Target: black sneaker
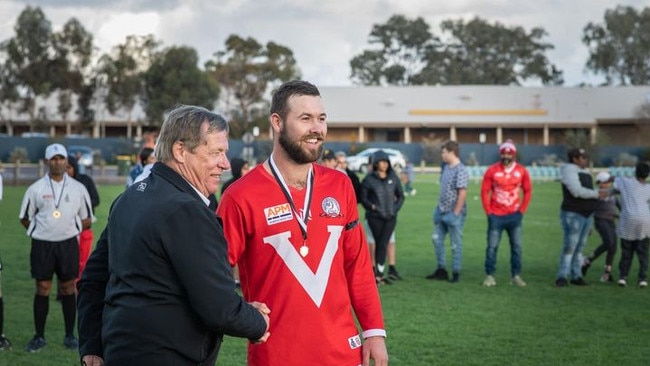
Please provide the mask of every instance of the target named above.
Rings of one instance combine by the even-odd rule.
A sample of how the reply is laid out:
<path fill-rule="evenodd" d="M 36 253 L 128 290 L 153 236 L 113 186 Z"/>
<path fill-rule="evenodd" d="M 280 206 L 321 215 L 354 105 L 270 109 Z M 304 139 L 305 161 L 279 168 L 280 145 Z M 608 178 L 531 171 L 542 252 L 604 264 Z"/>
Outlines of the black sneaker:
<path fill-rule="evenodd" d="M 580 286 L 586 286 L 589 284 L 581 277 L 573 279 L 569 282 L 573 285 Z"/>
<path fill-rule="evenodd" d="M 40 351 L 47 345 L 46 341 L 44 337 L 38 336 L 35 335 L 29 342 L 25 348 L 26 351 L 31 353 L 35 353 Z"/>
<path fill-rule="evenodd" d="M 11 349 L 11 343 L 4 335 L 0 335 L 0 351 L 5 350 Z"/>
<path fill-rule="evenodd" d="M 445 281 L 449 280 L 449 276 L 447 271 L 443 268 L 438 268 L 435 272 L 427 276 L 426 275 L 426 279 L 437 280 L 443 280 Z"/>
<path fill-rule="evenodd" d="M 78 341 L 74 336 L 70 335 L 69 336 L 65 336 L 63 343 L 66 349 L 73 350 L 78 350 L 79 345 Z"/>
<path fill-rule="evenodd" d="M 555 287 L 567 287 L 568 285 L 568 280 L 567 282 L 566 278 L 557 278 L 555 282 Z"/>
<path fill-rule="evenodd" d="M 448 281 L 452 283 L 457 283 L 459 280 L 459 273 L 455 272 L 453 273 L 452 274 L 452 278 Z"/>
<path fill-rule="evenodd" d="M 394 280 L 401 280 L 403 279 L 400 275 L 396 269 L 390 269 L 388 275 L 389 279 Z"/>

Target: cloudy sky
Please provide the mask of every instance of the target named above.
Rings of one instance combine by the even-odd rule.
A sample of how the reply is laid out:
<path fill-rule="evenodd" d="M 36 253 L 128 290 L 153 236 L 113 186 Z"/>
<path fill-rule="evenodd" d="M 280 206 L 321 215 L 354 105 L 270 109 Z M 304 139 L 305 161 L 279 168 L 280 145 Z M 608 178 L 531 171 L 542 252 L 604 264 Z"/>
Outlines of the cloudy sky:
<path fill-rule="evenodd" d="M 518 25 L 526 28 L 541 27 L 549 33 L 545 41 L 555 45 L 555 49 L 548 53 L 550 60 L 564 72 L 565 85 L 572 86 L 584 81 L 595 83 L 600 79 L 583 72 L 588 53 L 581 41 L 582 30 L 588 22 L 603 23 L 605 10 L 620 5 L 632 6 L 639 10 L 650 5 L 650 0 L 324 0 L 70 0 L 0 0 L 0 42 L 14 36 L 13 28 L 19 14 L 27 5 L 40 6 L 56 31 L 71 17 L 77 17 L 95 37 L 95 44 L 105 53 L 131 34 L 153 34 L 167 46 L 184 44 L 193 47 L 198 51 L 202 61 L 208 60 L 215 52 L 224 48 L 224 40 L 231 34 L 253 38 L 263 43 L 271 41 L 284 45 L 293 50 L 304 78 L 322 86 L 351 85 L 349 60 L 368 46 L 368 35 L 373 25 L 385 23 L 393 14 L 402 14 L 410 18 L 423 17 L 433 32 L 439 34 L 440 20 L 477 17 L 510 25 Z"/>

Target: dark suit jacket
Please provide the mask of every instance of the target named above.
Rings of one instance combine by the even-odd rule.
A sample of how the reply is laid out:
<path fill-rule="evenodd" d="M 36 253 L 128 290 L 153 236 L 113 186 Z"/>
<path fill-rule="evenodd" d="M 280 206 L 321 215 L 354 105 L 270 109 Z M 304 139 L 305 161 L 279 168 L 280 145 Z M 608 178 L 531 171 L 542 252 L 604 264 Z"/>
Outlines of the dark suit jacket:
<path fill-rule="evenodd" d="M 227 257 L 227 245 L 222 228 L 213 210 L 204 203 L 197 192 L 177 173 L 162 163 L 156 163 L 147 179 L 128 188 L 113 204 L 106 229 L 102 234 L 78 285 L 78 302 L 80 355 L 93 354 L 103 356 L 107 365 L 214 365 L 223 334 L 259 340 L 267 326 L 261 314 L 236 294 Z"/>

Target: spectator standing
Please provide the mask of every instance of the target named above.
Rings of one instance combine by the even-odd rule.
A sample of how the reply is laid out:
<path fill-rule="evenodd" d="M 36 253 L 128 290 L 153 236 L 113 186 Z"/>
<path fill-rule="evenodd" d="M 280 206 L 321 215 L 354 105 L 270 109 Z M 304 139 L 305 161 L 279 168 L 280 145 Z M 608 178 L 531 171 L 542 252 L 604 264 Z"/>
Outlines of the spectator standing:
<path fill-rule="evenodd" d="M 530 176 L 525 167 L 515 161 L 516 147 L 510 139 L 499 146 L 500 161 L 489 166 L 484 175 L 481 187 L 481 202 L 488 219 L 487 240 L 485 267 L 486 277 L 482 285 L 488 287 L 497 285 L 494 275 L 496 268 L 498 248 L 503 231 L 507 232 L 510 243 L 510 250 L 511 284 L 522 287 L 527 285 L 521 277 L 522 263 L 522 227 L 523 217 L 527 209 L 532 196 L 532 186 Z"/>
<path fill-rule="evenodd" d="M 390 237 L 387 245 L 386 254 L 389 267 L 388 276 L 383 279 L 382 283 L 391 285 L 393 280 L 403 280 L 396 268 L 396 255 L 395 230 L 393 230 Z M 376 249 L 376 243 L 371 229 L 370 229 L 367 218 L 364 222 L 364 230 L 370 253 L 373 268 L 376 267 L 375 259 Z M 372 154 L 368 160 L 368 170 L 366 174 L 370 174 L 373 170 L 373 165 Z M 360 197 L 361 192 L 358 197 Z"/>
<path fill-rule="evenodd" d="M 347 157 L 346 153 L 342 151 L 338 151 L 334 154 L 336 159 L 336 168 L 345 173 L 349 178 L 353 186 L 357 203 L 360 203 L 359 199 L 361 195 L 361 183 L 359 178 L 356 173 L 348 168 Z"/>
<path fill-rule="evenodd" d="M 342 173 L 315 163 L 321 157 L 327 130 L 326 115 L 318 89 L 307 81 L 291 81 L 283 84 L 273 92 L 270 121 L 273 132 L 273 150 L 268 160 L 253 169 L 225 192 L 218 207 L 218 213 L 223 220 L 231 264 L 239 264 L 243 295 L 247 298 L 255 298 L 268 304 L 274 312 L 268 343 L 248 346 L 248 366 L 302 365 L 368 365 L 372 358 L 377 366 L 387 365 L 388 357 L 384 340 L 385 334 L 381 305 L 373 274 L 362 226 L 359 222 L 357 206 L 351 183 Z M 360 335 L 357 324 L 363 329 Z"/>
<path fill-rule="evenodd" d="M 375 242 L 375 278 L 377 283 L 385 283 L 385 264 L 388 242 L 396 227 L 397 221 L 397 215 L 404 202 L 404 196 L 400 180 L 391 166 L 388 155 L 382 150 L 377 150 L 372 157 L 372 169 L 362 181 L 361 202 L 365 209 L 365 214 Z"/>
<path fill-rule="evenodd" d="M 89 228 L 93 219 L 91 201 L 85 186 L 67 175 L 67 151 L 63 145 L 55 143 L 48 146 L 45 151 L 45 159 L 49 170 L 46 175 L 28 187 L 23 199 L 19 216 L 21 224 L 27 229 L 27 235 L 31 237 L 31 247 L 30 258 L 31 276 L 35 279 L 36 289 L 33 312 L 34 316 L 35 334 L 26 347 L 27 352 L 38 352 L 47 345 L 44 334 L 49 307 L 49 296 L 51 291 L 53 273 L 57 275 L 65 328 L 64 345 L 68 349 L 77 350 L 78 342 L 74 335 L 74 327 L 76 311 L 75 302 L 75 281 L 79 273 L 79 246 L 78 237 L 82 229 Z"/>
<path fill-rule="evenodd" d="M 462 265 L 462 239 L 464 223 L 466 218 L 466 201 L 469 178 L 468 171 L 459 159 L 459 144 L 455 141 L 449 140 L 442 145 L 441 155 L 443 163 L 442 168 L 438 203 L 433 214 L 434 231 L 432 236 L 432 240 L 437 258 L 437 268 L 435 272 L 427 276 L 426 279 L 441 280 L 449 280 L 453 283 L 458 282 Z M 452 275 L 451 280 L 446 269 L 445 236 L 449 233 L 451 245 L 452 269 Z"/>
<path fill-rule="evenodd" d="M 0 350 L 5 350 L 11 348 L 11 343 L 4 333 L 4 303 L 1 284 L 2 280 L 2 261 L 0 258 Z M 3 184 L 2 175 L 0 171 L 0 203 L 3 198 Z"/>
<path fill-rule="evenodd" d="M 620 277 L 618 283 L 621 287 L 627 286 L 627 278 L 635 252 L 639 262 L 638 286 L 642 288 L 647 287 L 648 253 L 650 238 L 650 185 L 646 181 L 650 172 L 650 166 L 645 161 L 637 164 L 634 178 L 617 177 L 614 182 L 614 190 L 620 194 L 621 209 L 618 230 L 618 234 L 621 239 L 621 257 L 619 265 Z"/>
<path fill-rule="evenodd" d="M 142 174 L 146 165 L 155 163 L 154 149 L 150 147 L 143 147 L 140 151 L 138 155 L 139 160 L 135 166 L 131 170 L 128 175 L 127 180 L 126 186 L 127 188 L 135 182 L 138 177 Z"/>
<path fill-rule="evenodd" d="M 414 178 L 414 167 L 411 162 L 407 160 L 405 166 L 400 174 L 404 188 L 404 192 L 406 196 L 412 196 L 416 195 L 417 191 L 412 185 Z"/>
<path fill-rule="evenodd" d="M 601 198 L 598 202 L 594 216 L 594 224 L 602 242 L 599 246 L 584 259 L 582 266 L 582 270 L 583 278 L 586 274 L 588 269 L 591 265 L 601 254 L 606 253 L 606 257 L 604 271 L 600 279 L 601 282 L 613 282 L 613 278 L 611 272 L 613 262 L 616 251 L 617 240 L 616 227 L 616 220 L 619 216 L 617 195 L 612 194 L 612 186 L 613 178 L 609 172 L 604 171 L 599 173 L 596 178 L 596 182 L 599 190 L 607 194 L 607 197 Z"/>
<path fill-rule="evenodd" d="M 594 189 L 592 175 L 585 169 L 589 158 L 585 150 L 581 148 L 571 148 L 567 154 L 568 162 L 560 167 L 560 178 L 563 198 L 560 210 L 560 219 L 563 231 L 563 242 L 558 273 L 555 282 L 555 287 L 567 287 L 569 283 L 579 286 L 586 286 L 587 282 L 583 279 L 581 267 L 583 260 L 581 253 L 585 245 L 592 226 L 593 215 L 598 204 L 598 199 L 606 197 L 606 193 Z"/>
<path fill-rule="evenodd" d="M 100 204 L 100 198 L 95 184 L 92 178 L 85 174 L 79 172 L 78 160 L 74 157 L 69 156 L 68 159 L 67 174 L 84 185 L 89 195 L 91 201 L 93 217 L 95 212 L 96 207 Z M 91 252 L 94 241 L 94 237 L 92 227 L 83 229 L 79 237 L 79 275 L 77 276 L 77 280 L 79 279 Z"/>
<path fill-rule="evenodd" d="M 243 159 L 239 158 L 234 158 L 230 160 L 232 177 L 228 181 L 224 182 L 221 188 L 221 195 L 223 195 L 224 191 L 233 183 L 244 175 L 250 170 L 250 166 L 248 162 Z"/>
<path fill-rule="evenodd" d="M 83 362 L 90 366 L 100 365 L 105 361 L 107 365 L 214 365 L 224 334 L 263 341 L 268 337 L 269 309 L 261 303 L 246 304 L 233 289 L 233 281 L 227 259 L 227 246 L 220 223 L 214 212 L 214 199 L 210 199 L 218 189 L 221 173 L 230 167 L 226 154 L 228 150 L 228 124 L 222 117 L 201 107 L 181 106 L 169 112 L 162 125 L 156 149 L 156 161 L 149 177 L 129 188 L 113 203 L 106 228 L 88 262 L 78 286 L 80 353 Z"/>
<path fill-rule="evenodd" d="M 335 155 L 333 151 L 329 149 L 325 149 L 321 157 L 321 163 L 322 165 L 332 169 L 336 169 L 337 165 L 337 161 Z"/>
<path fill-rule="evenodd" d="M 151 173 L 151 169 L 152 169 L 155 163 L 156 159 L 155 160 L 155 155 L 153 155 L 148 159 L 148 163 L 142 168 L 142 170 L 139 175 L 137 175 L 135 179 L 134 178 L 133 183 L 136 183 L 141 181 L 148 177 Z"/>

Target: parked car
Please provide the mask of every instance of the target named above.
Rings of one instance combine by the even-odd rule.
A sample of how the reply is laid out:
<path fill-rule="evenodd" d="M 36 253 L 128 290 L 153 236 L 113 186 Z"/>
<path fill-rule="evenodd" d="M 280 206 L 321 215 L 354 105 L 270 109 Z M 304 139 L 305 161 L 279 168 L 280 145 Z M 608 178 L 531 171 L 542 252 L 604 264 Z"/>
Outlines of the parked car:
<path fill-rule="evenodd" d="M 68 155 L 76 157 L 78 162 L 80 173 L 86 174 L 88 172 L 92 170 L 93 163 L 94 159 L 94 153 L 91 147 L 85 146 L 76 145 L 72 145 L 67 147 Z"/>
<path fill-rule="evenodd" d="M 373 155 L 380 148 L 368 148 L 355 155 L 347 157 L 348 168 L 353 171 L 364 173 L 366 173 L 368 169 L 369 157 Z M 398 150 L 387 148 L 381 148 L 389 157 L 393 169 L 400 171 L 406 164 L 406 160 L 403 154 Z"/>

